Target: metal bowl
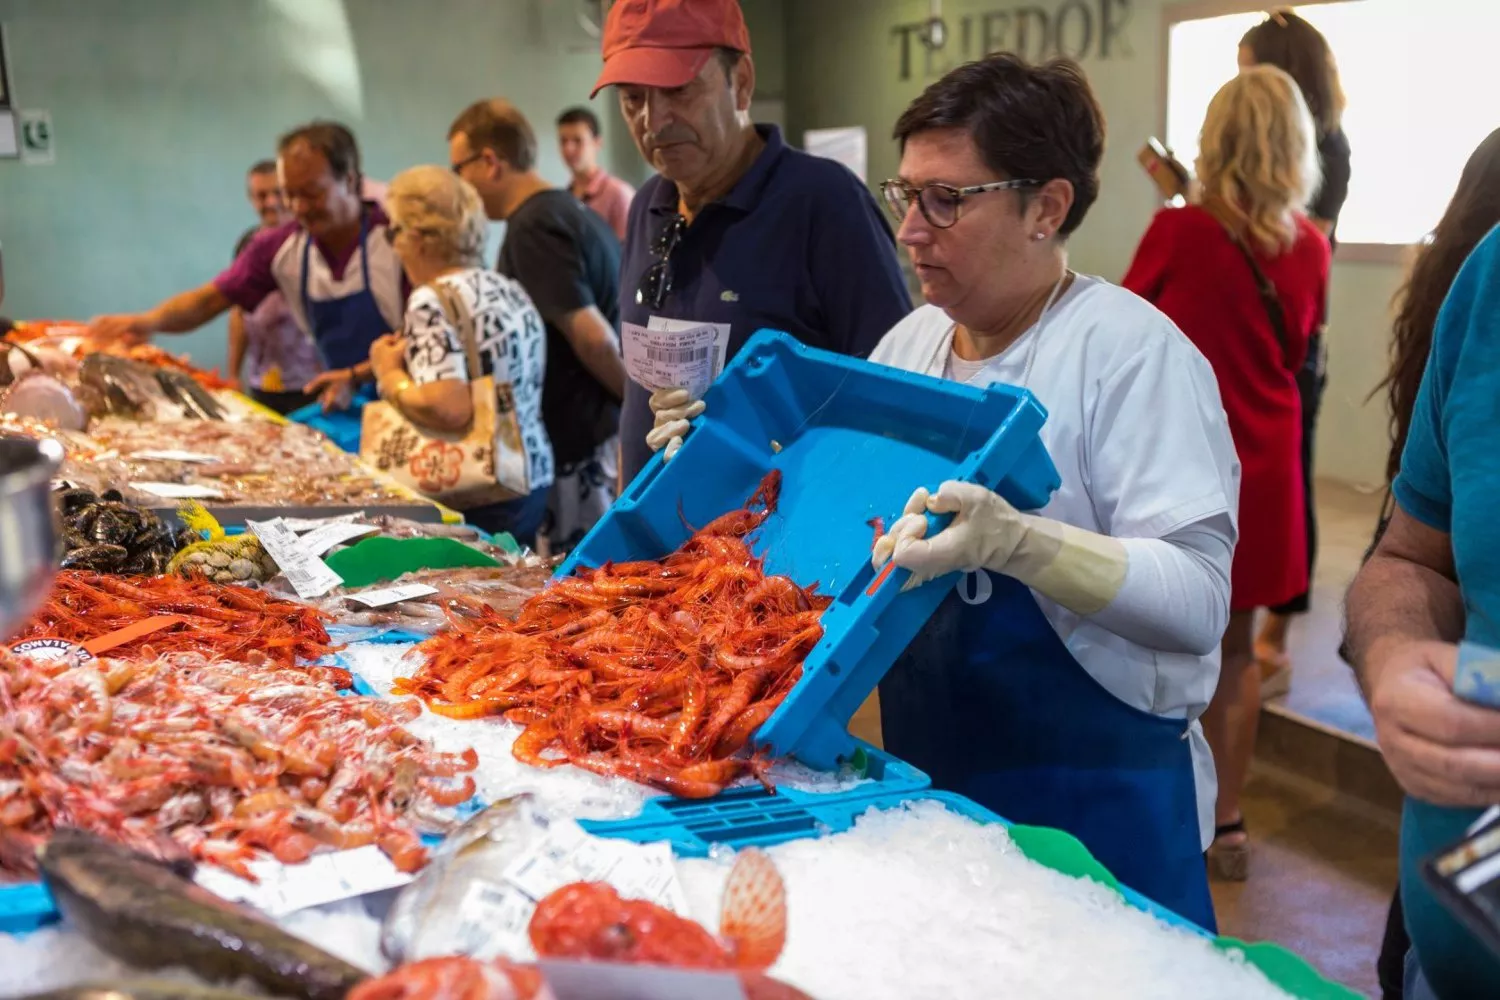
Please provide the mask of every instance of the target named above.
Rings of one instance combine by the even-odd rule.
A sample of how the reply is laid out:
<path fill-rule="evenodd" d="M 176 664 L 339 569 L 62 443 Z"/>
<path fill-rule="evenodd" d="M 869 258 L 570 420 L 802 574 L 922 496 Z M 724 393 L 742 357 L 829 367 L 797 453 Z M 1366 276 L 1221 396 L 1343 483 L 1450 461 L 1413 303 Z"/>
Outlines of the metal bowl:
<path fill-rule="evenodd" d="M 59 533 L 50 484 L 64 456 L 58 442 L 0 433 L 0 642 L 9 636 L 45 599 L 59 558 Z"/>

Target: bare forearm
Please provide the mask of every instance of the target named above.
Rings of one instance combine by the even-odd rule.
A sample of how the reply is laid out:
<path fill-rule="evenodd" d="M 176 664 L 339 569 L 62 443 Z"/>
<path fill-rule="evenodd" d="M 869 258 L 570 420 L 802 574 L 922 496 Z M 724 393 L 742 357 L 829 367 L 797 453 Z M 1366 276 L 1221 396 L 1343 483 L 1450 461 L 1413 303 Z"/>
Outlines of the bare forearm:
<path fill-rule="evenodd" d="M 617 399 L 623 399 L 626 374 L 618 343 L 612 329 L 597 308 L 589 307 L 564 317 L 561 328 L 574 351 L 590 374 Z"/>
<path fill-rule="evenodd" d="M 1348 646 L 1362 685 L 1368 690 L 1367 665 L 1384 661 L 1383 651 L 1406 642 L 1428 641 L 1456 642 L 1463 636 L 1464 612 L 1458 584 L 1439 571 L 1400 556 L 1378 550 L 1356 576 L 1347 597 L 1346 626 Z"/>
<path fill-rule="evenodd" d="M 466 430 L 473 418 L 472 404 L 466 384 L 448 380 L 422 385 L 407 385 L 400 389 L 401 375 L 394 378 L 398 390 L 389 397 L 409 419 L 422 426 L 440 432 L 455 433 Z"/>
<path fill-rule="evenodd" d="M 183 333 L 199 328 L 231 307 L 232 303 L 214 284 L 210 283 L 170 298 L 145 314 L 145 320 L 150 332 Z"/>

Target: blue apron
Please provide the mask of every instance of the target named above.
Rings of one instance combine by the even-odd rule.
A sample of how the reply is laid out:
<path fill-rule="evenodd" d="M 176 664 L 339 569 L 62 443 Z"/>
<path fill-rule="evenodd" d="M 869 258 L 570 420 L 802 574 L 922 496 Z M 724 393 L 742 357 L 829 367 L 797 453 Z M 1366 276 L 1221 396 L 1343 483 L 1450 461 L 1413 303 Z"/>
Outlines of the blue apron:
<path fill-rule="evenodd" d="M 327 370 L 349 368 L 368 360 L 370 347 L 377 338 L 391 331 L 371 290 L 367 246 L 367 221 L 362 216 L 359 249 L 362 279 L 361 289 L 342 298 L 313 301 L 307 292 L 312 238 L 305 240 L 301 263 L 301 303 L 315 342 Z M 358 452 L 363 405 L 376 397 L 373 388 L 367 386 L 356 390 L 348 410 L 323 413 L 319 405 L 311 404 L 289 415 L 290 419 L 319 429 L 347 451 Z"/>
<path fill-rule="evenodd" d="M 1114 697 L 1078 664 L 1042 613 L 1028 587 L 1011 578 L 984 572 L 958 582 L 961 589 L 977 586 L 979 603 L 967 603 L 957 588 L 950 594 L 879 685 L 884 749 L 929 773 L 936 788 L 962 794 L 1012 822 L 1063 829 L 1078 838 L 1120 882 L 1211 932 L 1216 928 L 1199 831 L 1193 766 L 1186 721 L 1161 718 L 1134 708 Z"/>

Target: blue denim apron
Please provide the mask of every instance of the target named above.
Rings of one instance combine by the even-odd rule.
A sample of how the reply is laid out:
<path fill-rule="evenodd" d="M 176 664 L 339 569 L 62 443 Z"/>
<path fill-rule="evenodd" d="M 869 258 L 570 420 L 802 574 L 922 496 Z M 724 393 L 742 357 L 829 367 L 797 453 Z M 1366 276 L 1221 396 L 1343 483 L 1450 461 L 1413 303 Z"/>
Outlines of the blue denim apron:
<path fill-rule="evenodd" d="M 300 295 L 303 309 L 326 370 L 349 368 L 368 360 L 370 347 L 377 338 L 391 331 L 370 286 L 367 246 L 368 225 L 362 217 L 360 236 L 361 290 L 340 298 L 315 301 L 307 293 L 312 238 L 305 240 L 302 257 Z M 315 404 L 296 411 L 289 418 L 319 429 L 347 451 L 358 452 L 363 405 L 375 398 L 374 390 L 364 387 L 356 391 L 348 410 L 325 413 Z"/>
<path fill-rule="evenodd" d="M 1072 656 L 1023 583 L 983 571 L 960 581 L 879 685 L 884 749 L 929 773 L 936 788 L 960 793 L 1012 822 L 1061 829 L 1077 837 L 1120 882 L 1210 931 L 1216 928 L 1199 831 L 1188 722 L 1155 716 L 1125 704 L 1100 685 Z M 976 604 L 965 601 L 965 591 L 973 592 Z"/>

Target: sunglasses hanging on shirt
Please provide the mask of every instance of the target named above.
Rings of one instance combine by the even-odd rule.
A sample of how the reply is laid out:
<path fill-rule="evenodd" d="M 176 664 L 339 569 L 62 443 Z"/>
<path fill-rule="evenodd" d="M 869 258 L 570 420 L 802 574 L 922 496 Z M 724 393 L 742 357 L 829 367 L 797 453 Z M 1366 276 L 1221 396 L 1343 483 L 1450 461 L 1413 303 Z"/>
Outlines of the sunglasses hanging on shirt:
<path fill-rule="evenodd" d="M 687 226 L 687 220 L 678 213 L 658 237 L 653 246 L 654 261 L 646 271 L 636 292 L 636 303 L 657 310 L 661 308 L 672 287 L 672 277 L 670 258 Z"/>

